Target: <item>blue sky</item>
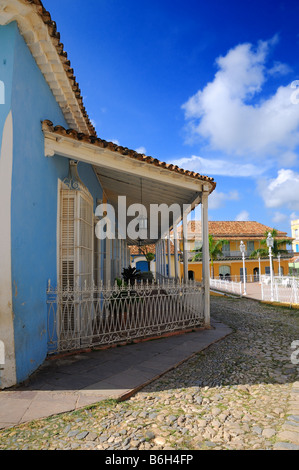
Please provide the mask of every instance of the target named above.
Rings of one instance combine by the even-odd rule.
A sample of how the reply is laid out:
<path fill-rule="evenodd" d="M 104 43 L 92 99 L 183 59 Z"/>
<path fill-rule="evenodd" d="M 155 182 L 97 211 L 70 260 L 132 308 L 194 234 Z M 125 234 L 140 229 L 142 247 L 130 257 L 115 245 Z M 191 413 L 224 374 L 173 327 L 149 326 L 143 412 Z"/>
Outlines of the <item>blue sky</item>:
<path fill-rule="evenodd" d="M 292 1 L 174 0 L 137 1 L 133 0 L 44 0 L 44 5 L 55 21 L 80 86 L 86 109 L 96 128 L 99 137 L 142 152 L 148 155 L 215 178 L 218 187 L 210 199 L 210 219 L 215 220 L 254 220 L 290 233 L 290 219 L 299 217 L 299 3 Z"/>

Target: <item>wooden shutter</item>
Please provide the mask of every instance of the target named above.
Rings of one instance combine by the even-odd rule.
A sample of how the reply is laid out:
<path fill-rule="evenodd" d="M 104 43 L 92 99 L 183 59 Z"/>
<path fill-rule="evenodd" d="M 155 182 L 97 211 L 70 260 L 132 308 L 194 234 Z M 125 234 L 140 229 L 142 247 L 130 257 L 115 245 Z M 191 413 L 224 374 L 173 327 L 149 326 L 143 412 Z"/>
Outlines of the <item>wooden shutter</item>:
<path fill-rule="evenodd" d="M 61 334 L 59 339 L 70 342 L 67 344 L 73 348 L 80 346 L 80 336 L 85 331 L 88 321 L 82 313 L 80 309 L 80 290 L 86 286 L 91 288 L 93 280 L 93 258 L 94 236 L 93 213 L 93 202 L 92 197 L 82 191 L 62 189 L 60 197 L 60 215 L 59 282 L 60 286 L 64 291 L 61 296 L 60 301 L 60 317 L 59 321 Z"/>
<path fill-rule="evenodd" d="M 60 207 L 60 263 L 59 281 L 60 285 L 64 290 L 67 286 L 74 287 L 75 277 L 75 223 L 76 195 L 76 191 L 61 190 Z"/>
<path fill-rule="evenodd" d="M 93 260 L 94 238 L 93 215 L 93 199 L 81 191 L 73 191 L 61 189 L 60 214 L 60 265 L 59 280 L 60 284 L 64 289 L 68 286 L 73 287 L 84 287 L 85 283 L 90 287 L 93 280 Z"/>
<path fill-rule="evenodd" d="M 93 267 L 94 255 L 93 256 L 94 241 L 93 205 L 92 200 L 82 192 L 77 192 L 77 213 L 78 217 L 77 222 L 77 233 L 75 249 L 76 253 L 76 275 L 79 287 L 83 287 L 86 285 L 90 287 L 93 281 Z"/>

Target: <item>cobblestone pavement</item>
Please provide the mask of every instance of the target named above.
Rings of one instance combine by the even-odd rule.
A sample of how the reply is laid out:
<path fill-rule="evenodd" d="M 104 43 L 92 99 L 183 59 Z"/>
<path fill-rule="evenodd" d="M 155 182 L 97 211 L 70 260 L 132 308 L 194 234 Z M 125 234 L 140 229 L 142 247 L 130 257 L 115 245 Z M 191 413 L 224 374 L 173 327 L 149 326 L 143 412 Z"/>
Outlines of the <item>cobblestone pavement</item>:
<path fill-rule="evenodd" d="M 39 449 L 142 450 L 225 450 L 284 449 L 299 450 L 299 396 L 298 365 L 292 363 L 297 356 L 291 346 L 293 341 L 299 340 L 299 310 L 263 305 L 254 300 L 212 297 L 211 302 L 212 317 L 233 328 L 233 333 L 223 340 L 215 344 L 157 380 L 125 402 L 107 401 L 75 412 L 67 413 L 16 427 L 0 431 L 0 449 L 23 449 L 35 450 Z"/>

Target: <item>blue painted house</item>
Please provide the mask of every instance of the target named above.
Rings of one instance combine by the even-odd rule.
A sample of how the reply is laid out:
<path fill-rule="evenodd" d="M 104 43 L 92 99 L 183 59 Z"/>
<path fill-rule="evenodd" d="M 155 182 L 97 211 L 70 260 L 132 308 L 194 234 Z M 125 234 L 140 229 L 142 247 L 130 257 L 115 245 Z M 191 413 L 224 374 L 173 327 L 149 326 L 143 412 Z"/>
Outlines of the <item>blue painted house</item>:
<path fill-rule="evenodd" d="M 95 207 L 109 201 L 115 208 L 117 221 L 124 215 L 118 211 L 118 196 L 126 197 L 126 207 L 140 200 L 140 179 L 144 181 L 144 204 L 178 203 L 182 207 L 187 204 L 193 209 L 197 203 L 203 203 L 203 216 L 207 218 L 207 199 L 215 186 L 214 179 L 186 171 L 99 138 L 87 115 L 76 79 L 54 23 L 40 0 L 0 0 L 0 209 L 1 231 L 0 256 L 0 340 L 5 349 L 5 363 L 0 386 L 4 388 L 25 381 L 45 360 L 49 352 L 49 331 L 53 326 L 53 319 L 49 321 L 48 284 L 50 279 L 51 286 L 60 285 L 64 288 L 96 282 L 106 284 L 113 281 L 130 262 L 129 245 L 134 242 L 125 236 L 112 239 L 97 240 L 94 229 L 98 219 Z M 208 288 L 205 294 L 205 319 L 208 324 Z M 170 220 L 169 228 L 180 221 Z M 149 237 L 144 243 L 157 243 Z M 207 231 L 202 235 L 207 241 Z"/>

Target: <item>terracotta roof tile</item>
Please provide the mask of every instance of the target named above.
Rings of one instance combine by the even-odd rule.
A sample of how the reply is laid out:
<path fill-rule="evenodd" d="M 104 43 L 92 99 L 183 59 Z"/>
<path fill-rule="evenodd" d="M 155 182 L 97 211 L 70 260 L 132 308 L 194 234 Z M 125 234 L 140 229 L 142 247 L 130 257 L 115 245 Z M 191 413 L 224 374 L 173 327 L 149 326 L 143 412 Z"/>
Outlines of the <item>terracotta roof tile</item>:
<path fill-rule="evenodd" d="M 141 248 L 147 252 L 150 252 L 155 254 L 156 249 L 156 245 L 154 244 L 150 244 L 152 245 L 146 245 Z M 139 247 L 136 245 L 132 245 L 128 248 L 130 248 L 131 255 L 139 255 Z M 173 254 L 174 254 L 174 245 L 171 241 L 170 243 L 170 253 Z M 167 243 L 165 243 L 165 247 L 166 255 L 168 252 L 167 247 Z M 142 254 L 141 255 L 142 257 Z"/>
<path fill-rule="evenodd" d="M 70 137 L 76 140 L 95 145 L 101 148 L 105 148 L 109 150 L 134 159 L 160 167 L 164 168 L 170 171 L 176 172 L 192 178 L 212 183 L 213 191 L 216 185 L 213 178 L 195 173 L 164 162 L 152 157 L 141 154 L 133 150 L 118 145 L 112 142 L 106 141 L 95 136 L 92 136 L 80 133 L 73 129 L 66 129 L 61 126 L 54 126 L 50 120 L 46 120 L 42 122 L 42 127 L 44 131 L 50 132 L 61 136 Z"/>
<path fill-rule="evenodd" d="M 71 68 L 71 64 L 66 51 L 64 49 L 64 45 L 60 41 L 60 34 L 57 30 L 56 22 L 52 20 L 50 13 L 45 9 L 41 0 L 24 0 L 25 3 L 33 5 L 35 7 L 35 11 L 39 14 L 47 28 L 52 41 L 57 51 L 66 74 L 69 80 L 76 98 L 79 104 L 82 114 L 84 117 L 87 126 L 91 135 L 96 135 L 96 131 L 90 120 L 86 110 L 83 103 L 83 99 L 81 95 L 81 91 L 75 77 L 73 68 Z"/>
<path fill-rule="evenodd" d="M 230 238 L 236 240 L 248 240 L 253 238 L 262 239 L 265 237 L 265 233 L 274 230 L 272 228 L 255 221 L 209 221 L 209 233 L 216 238 Z M 188 221 L 188 229 L 189 233 L 201 234 L 201 221 Z M 289 237 L 288 237 L 286 232 L 278 231 L 277 229 L 277 238 L 293 240 Z M 182 233 L 182 229 L 181 225 L 178 229 L 180 237 Z"/>
<path fill-rule="evenodd" d="M 50 13 L 45 9 L 41 0 L 24 0 L 25 3 L 33 5 L 36 11 L 41 17 L 48 29 L 49 34 L 59 56 L 67 76 L 72 86 L 73 91 L 80 106 L 81 111 L 85 119 L 90 135 L 83 134 L 71 129 L 66 130 L 60 126 L 53 128 L 53 124 L 49 121 L 44 121 L 52 131 L 64 135 L 70 136 L 78 140 L 82 140 L 119 153 L 123 155 L 127 155 L 133 158 L 164 168 L 198 179 L 208 181 L 213 183 L 213 190 L 216 185 L 213 178 L 206 176 L 204 176 L 192 171 L 183 169 L 168 163 L 160 161 L 158 159 L 140 154 L 125 147 L 119 146 L 113 143 L 97 138 L 96 131 L 89 118 L 84 106 L 79 85 L 76 81 L 75 75 L 67 54 L 64 50 L 64 46 L 60 41 L 60 34 L 57 30 L 56 22 L 52 20 Z"/>

